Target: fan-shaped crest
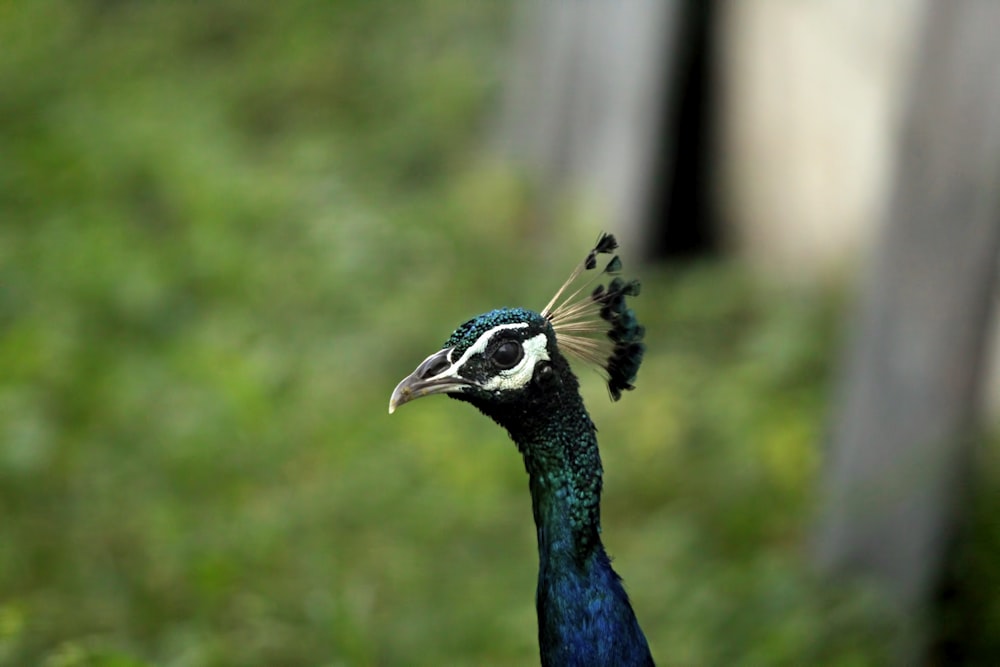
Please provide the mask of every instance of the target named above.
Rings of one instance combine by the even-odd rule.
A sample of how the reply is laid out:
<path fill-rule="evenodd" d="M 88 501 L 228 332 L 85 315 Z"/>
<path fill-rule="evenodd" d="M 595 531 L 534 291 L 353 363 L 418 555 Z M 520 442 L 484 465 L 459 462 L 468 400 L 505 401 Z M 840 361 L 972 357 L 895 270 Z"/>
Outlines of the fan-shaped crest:
<path fill-rule="evenodd" d="M 614 235 L 602 233 L 596 244 L 559 289 L 541 313 L 551 324 L 556 334 L 557 342 L 561 349 L 599 368 L 604 376 L 612 399 L 618 400 L 623 390 L 631 390 L 644 353 L 644 327 L 638 324 L 633 310 L 626 305 L 626 297 L 639 295 L 640 285 L 637 280 L 626 281 L 617 275 L 623 267 L 620 258 L 613 254 L 618 245 Z M 597 269 L 600 255 L 613 255 L 602 269 L 567 296 L 563 296 L 583 273 Z M 602 281 L 591 290 L 590 285 L 606 276 L 613 276 L 607 284 Z"/>

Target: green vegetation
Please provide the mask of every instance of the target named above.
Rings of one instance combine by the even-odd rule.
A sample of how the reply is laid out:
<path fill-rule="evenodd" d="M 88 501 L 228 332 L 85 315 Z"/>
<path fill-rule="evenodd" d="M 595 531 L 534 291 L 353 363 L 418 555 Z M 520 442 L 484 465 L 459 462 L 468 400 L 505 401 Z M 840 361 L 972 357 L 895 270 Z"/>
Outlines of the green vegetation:
<path fill-rule="evenodd" d="M 504 67 L 500 49 L 507 17 L 497 2 L 186 3 L 41 0 L 0 6 L 0 566 L 0 666 L 519 665 L 535 661 L 535 544 L 523 466 L 505 436 L 468 407 L 441 398 L 385 414 L 394 384 L 467 317 L 496 305 L 542 305 L 597 232 L 564 219 L 539 232 L 529 187 L 480 149 Z M 839 308 L 828 294 L 777 292 L 728 267 L 710 266 L 665 273 L 646 268 L 639 310 L 649 329 L 649 353 L 636 393 L 611 406 L 595 378 L 585 376 L 586 394 L 601 434 L 607 477 L 605 536 L 656 654 L 679 665 L 881 664 L 890 624 L 870 592 L 820 584 L 802 558 Z M 981 550 L 968 556 L 974 573 L 986 567 Z"/>

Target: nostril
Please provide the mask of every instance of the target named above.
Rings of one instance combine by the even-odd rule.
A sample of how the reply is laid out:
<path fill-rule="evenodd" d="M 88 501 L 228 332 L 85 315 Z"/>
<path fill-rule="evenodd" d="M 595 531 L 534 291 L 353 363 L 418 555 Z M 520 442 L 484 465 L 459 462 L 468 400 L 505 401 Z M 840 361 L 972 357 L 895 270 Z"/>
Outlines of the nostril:
<path fill-rule="evenodd" d="M 431 378 L 440 374 L 449 368 L 450 364 L 445 354 L 439 353 L 425 360 L 416 371 L 415 374 L 418 378 L 425 379 Z"/>
<path fill-rule="evenodd" d="M 449 365 L 446 360 L 437 360 L 428 366 L 424 371 L 423 377 L 427 378 L 435 376 L 446 370 Z"/>

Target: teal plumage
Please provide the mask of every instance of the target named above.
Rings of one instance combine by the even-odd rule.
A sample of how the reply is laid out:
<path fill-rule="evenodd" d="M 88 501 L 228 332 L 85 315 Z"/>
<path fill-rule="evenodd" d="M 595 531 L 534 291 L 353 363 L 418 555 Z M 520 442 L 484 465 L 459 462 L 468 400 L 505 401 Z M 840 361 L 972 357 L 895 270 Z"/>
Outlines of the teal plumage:
<path fill-rule="evenodd" d="M 539 554 L 539 572 L 536 599 L 542 665 L 653 665 L 651 655 L 619 577 L 612 568 L 600 537 L 600 501 L 603 471 L 594 426 L 580 396 L 578 382 L 563 354 L 563 348 L 603 367 L 611 397 L 617 401 L 623 391 L 632 389 L 643 354 L 643 332 L 625 298 L 639 294 L 639 285 L 616 277 L 573 302 L 576 292 L 561 305 L 553 308 L 564 290 L 581 272 L 596 268 L 597 256 L 617 249 L 614 237 L 605 234 L 541 314 L 521 308 L 505 308 L 484 313 L 457 328 L 440 351 L 433 354 L 396 387 L 390 402 L 390 412 L 403 403 L 432 393 L 444 393 L 473 405 L 506 429 L 521 453 L 528 474 Z M 615 255 L 599 275 L 619 272 L 622 263 Z"/>

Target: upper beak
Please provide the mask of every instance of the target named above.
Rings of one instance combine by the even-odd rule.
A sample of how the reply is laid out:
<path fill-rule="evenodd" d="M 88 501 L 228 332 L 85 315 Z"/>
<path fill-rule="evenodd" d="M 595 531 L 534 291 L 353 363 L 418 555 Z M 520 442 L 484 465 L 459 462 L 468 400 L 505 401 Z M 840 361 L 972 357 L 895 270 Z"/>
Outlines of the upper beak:
<path fill-rule="evenodd" d="M 415 399 L 428 395 L 452 392 L 473 383 L 460 377 L 454 372 L 448 356 L 451 350 L 447 348 L 431 355 L 418 366 L 415 371 L 401 381 L 396 387 L 391 396 L 388 410 L 391 415 L 398 406 Z"/>

